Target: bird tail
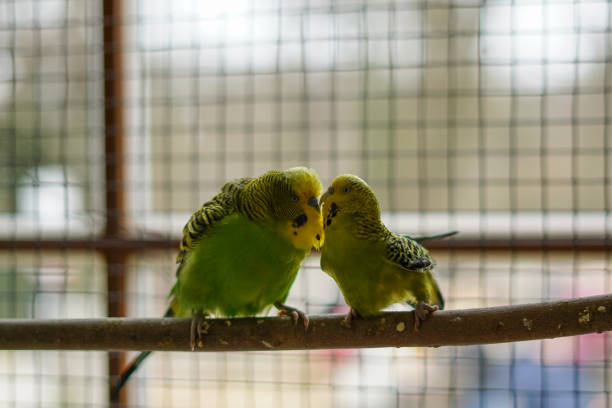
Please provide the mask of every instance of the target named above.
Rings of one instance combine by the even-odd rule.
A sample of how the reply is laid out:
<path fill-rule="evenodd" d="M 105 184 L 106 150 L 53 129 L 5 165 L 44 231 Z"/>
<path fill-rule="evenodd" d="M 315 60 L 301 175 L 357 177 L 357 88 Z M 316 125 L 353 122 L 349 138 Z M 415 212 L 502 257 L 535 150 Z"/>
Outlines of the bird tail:
<path fill-rule="evenodd" d="M 111 394 L 111 401 L 117 401 L 121 390 L 125 384 L 142 363 L 153 351 L 143 351 L 138 354 L 128 365 L 122 372 L 117 382 L 113 386 Z M 174 299 L 165 313 L 163 317 L 174 317 L 174 309 L 177 303 Z"/>
<path fill-rule="evenodd" d="M 422 244 L 423 243 L 427 241 L 445 239 L 455 235 L 460 231 L 454 230 L 449 232 L 432 235 L 426 236 L 411 237 L 407 235 L 404 235 L 404 237 L 415 241 Z"/>

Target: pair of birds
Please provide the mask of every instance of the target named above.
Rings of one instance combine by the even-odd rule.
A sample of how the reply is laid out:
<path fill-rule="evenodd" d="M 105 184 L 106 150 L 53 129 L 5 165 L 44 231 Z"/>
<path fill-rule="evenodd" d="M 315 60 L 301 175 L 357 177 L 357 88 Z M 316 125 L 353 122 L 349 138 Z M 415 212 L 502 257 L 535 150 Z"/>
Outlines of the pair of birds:
<path fill-rule="evenodd" d="M 225 316 L 252 316 L 268 310 L 272 304 L 279 310 L 279 314 L 292 316 L 296 323 L 300 318 L 308 328 L 308 318 L 304 313 L 284 303 L 302 261 L 313 248 L 322 249 L 321 266 L 337 283 L 351 309 L 346 319 L 348 325 L 355 316 L 373 316 L 392 303 L 405 302 L 415 307 L 415 330 L 429 314 L 444 307 L 444 300 L 431 272 L 433 262 L 427 251 L 419 242 L 430 237 L 412 238 L 391 233 L 381 221 L 378 202 L 372 190 L 364 181 L 354 175 L 343 175 L 336 178 L 318 202 L 322 187 L 315 170 L 297 167 L 282 171 L 271 171 L 257 178 L 244 178 L 226 183 L 218 194 L 194 213 L 184 228 L 178 258 L 177 280 L 170 294 L 172 300 L 165 316 L 192 316 L 191 344 L 194 349 L 202 334 L 202 324 L 206 314 L 217 314 Z M 147 351 L 140 354 L 124 371 L 114 389 L 115 396 L 134 371 L 151 352 Z"/>

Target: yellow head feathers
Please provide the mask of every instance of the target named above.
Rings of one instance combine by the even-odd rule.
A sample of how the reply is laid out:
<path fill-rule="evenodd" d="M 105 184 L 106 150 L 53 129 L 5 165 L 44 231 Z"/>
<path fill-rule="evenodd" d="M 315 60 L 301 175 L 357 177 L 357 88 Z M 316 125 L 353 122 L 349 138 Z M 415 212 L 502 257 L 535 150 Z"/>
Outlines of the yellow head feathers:
<path fill-rule="evenodd" d="M 345 174 L 339 176 L 334 179 L 331 185 L 321 198 L 320 202 L 323 209 L 323 218 L 326 225 L 331 224 L 331 219 L 338 214 L 359 214 L 371 218 L 380 219 L 380 211 L 377 199 L 372 190 L 364 180 L 354 175 Z"/>
<path fill-rule="evenodd" d="M 315 170 L 304 167 L 294 167 L 282 172 L 284 173 L 289 180 L 293 188 L 301 193 L 305 197 L 308 199 L 312 197 L 319 197 L 322 190 L 322 185 Z"/>
<path fill-rule="evenodd" d="M 324 239 L 324 234 L 321 214 L 319 204 L 317 197 L 321 194 L 322 186 L 316 172 L 312 169 L 301 167 L 294 167 L 283 172 L 289 180 L 292 188 L 298 199 L 297 203 L 301 211 L 297 216 L 287 223 L 286 228 L 286 234 L 293 243 L 296 248 L 305 249 L 309 249 L 313 247 L 318 249 L 323 245 Z"/>
<path fill-rule="evenodd" d="M 250 181 L 245 187 L 240 199 L 242 212 L 250 219 L 268 222 L 280 223 L 281 232 L 298 250 L 310 250 L 313 246 L 320 249 L 324 239 L 322 221 L 319 204 L 317 198 L 321 192 L 321 184 L 315 171 L 304 167 L 297 167 L 282 171 L 270 171 L 261 176 Z"/>

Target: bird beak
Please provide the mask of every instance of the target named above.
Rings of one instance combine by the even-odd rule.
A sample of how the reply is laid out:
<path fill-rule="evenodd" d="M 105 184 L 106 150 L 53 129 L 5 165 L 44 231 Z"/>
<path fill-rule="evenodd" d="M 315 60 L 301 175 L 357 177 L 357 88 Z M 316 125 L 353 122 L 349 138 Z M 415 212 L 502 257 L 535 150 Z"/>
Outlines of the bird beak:
<path fill-rule="evenodd" d="M 316 197 L 312 197 L 308 200 L 307 204 L 312 207 L 316 209 L 319 213 L 320 211 L 319 203 Z"/>
<path fill-rule="evenodd" d="M 323 203 L 328 197 L 332 195 L 334 191 L 333 188 L 334 187 L 329 187 L 327 191 L 322 195 L 320 201 L 321 205 L 323 205 Z"/>
<path fill-rule="evenodd" d="M 319 201 L 321 204 L 322 207 L 324 205 L 324 201 L 328 199 L 333 193 L 334 195 L 334 191 L 333 187 L 329 187 L 326 192 L 322 195 L 320 200 Z"/>

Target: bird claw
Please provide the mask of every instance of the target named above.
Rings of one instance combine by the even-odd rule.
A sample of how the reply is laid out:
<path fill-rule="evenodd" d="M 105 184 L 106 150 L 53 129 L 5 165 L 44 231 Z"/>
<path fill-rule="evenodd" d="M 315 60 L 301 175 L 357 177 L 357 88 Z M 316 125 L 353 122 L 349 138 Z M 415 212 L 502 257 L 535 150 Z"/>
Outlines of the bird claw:
<path fill-rule="evenodd" d="M 299 319 L 302 319 L 304 325 L 304 329 L 307 330 L 309 325 L 309 319 L 305 313 L 296 308 L 279 303 L 274 305 L 279 309 L 278 314 L 280 316 L 289 316 L 293 319 L 294 325 L 297 325 Z"/>
<path fill-rule="evenodd" d="M 421 322 L 428 319 L 430 315 L 439 310 L 439 307 L 436 305 L 432 306 L 420 300 L 417 304 L 415 308 L 415 323 L 414 325 L 415 331 L 418 331 L 420 326 Z"/>
<path fill-rule="evenodd" d="M 206 320 L 206 315 L 198 312 L 197 312 L 192 315 L 190 330 L 190 345 L 191 351 L 195 351 L 198 346 L 199 348 L 202 341 L 203 335 L 207 333 L 209 324 Z"/>
<path fill-rule="evenodd" d="M 343 321 L 342 324 L 344 327 L 351 328 L 352 324 L 352 321 L 356 318 L 362 317 L 360 315 L 355 309 L 351 308 L 350 310 Z"/>
<path fill-rule="evenodd" d="M 291 317 L 296 326 L 299 319 L 299 315 L 296 311 L 292 310 L 286 310 L 282 309 L 284 310 L 279 310 L 278 315 L 279 316 L 287 316 Z"/>

